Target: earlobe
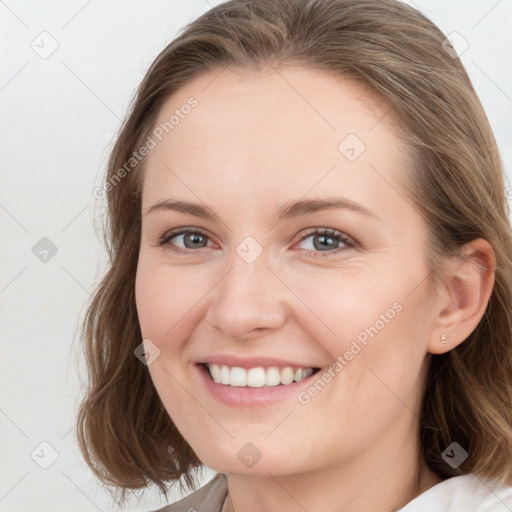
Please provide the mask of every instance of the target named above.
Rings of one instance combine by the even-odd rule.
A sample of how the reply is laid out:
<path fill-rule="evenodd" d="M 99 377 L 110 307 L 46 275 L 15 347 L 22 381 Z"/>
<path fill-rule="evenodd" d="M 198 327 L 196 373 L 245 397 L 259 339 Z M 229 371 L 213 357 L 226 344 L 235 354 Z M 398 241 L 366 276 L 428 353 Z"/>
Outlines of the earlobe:
<path fill-rule="evenodd" d="M 443 290 L 435 299 L 436 304 L 430 337 L 427 348 L 428 353 L 439 354 L 447 352 L 462 343 L 475 329 L 484 315 L 494 286 L 496 261 L 494 251 L 491 246 L 486 240 L 480 238 L 472 241 L 461 247 L 460 256 L 452 258 L 451 265 L 451 272 L 444 283 Z"/>

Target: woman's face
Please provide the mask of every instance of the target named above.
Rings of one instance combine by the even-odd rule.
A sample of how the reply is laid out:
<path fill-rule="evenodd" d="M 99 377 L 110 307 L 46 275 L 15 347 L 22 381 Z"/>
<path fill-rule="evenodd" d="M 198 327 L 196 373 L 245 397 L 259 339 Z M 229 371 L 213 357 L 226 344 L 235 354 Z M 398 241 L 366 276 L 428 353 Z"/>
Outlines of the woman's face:
<path fill-rule="evenodd" d="M 433 337 L 425 223 L 399 183 L 408 171 L 408 149 L 391 127 L 391 116 L 356 86 L 345 80 L 304 68 L 290 67 L 242 76 L 229 70 L 200 76 L 178 91 L 162 108 L 152 137 L 143 188 L 141 245 L 136 284 L 137 309 L 153 382 L 170 417 L 200 459 L 216 471 L 252 475 L 281 475 L 374 462 L 376 457 L 400 457 L 414 445 L 427 358 L 427 342 Z M 212 380 L 205 362 L 218 382 Z"/>

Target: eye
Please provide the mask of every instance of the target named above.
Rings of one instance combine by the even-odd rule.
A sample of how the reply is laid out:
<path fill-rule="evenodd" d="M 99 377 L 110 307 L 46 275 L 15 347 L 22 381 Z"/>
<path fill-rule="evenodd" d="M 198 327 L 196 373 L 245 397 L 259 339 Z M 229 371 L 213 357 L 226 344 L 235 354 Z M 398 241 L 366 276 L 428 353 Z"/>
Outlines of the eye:
<path fill-rule="evenodd" d="M 194 249 L 201 249 L 206 246 L 207 241 L 209 240 L 209 236 L 196 228 L 195 229 L 185 228 L 168 232 L 161 237 L 159 241 L 159 246 L 166 246 L 166 248 L 172 252 L 183 254 L 188 254 L 194 251 Z M 183 248 L 177 247 L 174 242 L 170 243 L 174 239 L 179 240 L 186 246 Z"/>
<path fill-rule="evenodd" d="M 349 236 L 339 231 L 328 228 L 316 228 L 300 239 L 299 244 L 309 239 L 312 241 L 307 244 L 310 247 L 305 249 L 306 255 L 314 257 L 324 257 L 333 255 L 351 248 L 357 248 L 357 243 Z M 165 233 L 159 240 L 158 245 L 165 246 L 167 250 L 180 254 L 190 254 L 196 250 L 206 248 L 210 237 L 202 231 L 196 228 L 182 228 Z M 185 246 L 183 248 L 176 245 L 177 241 Z"/>
<path fill-rule="evenodd" d="M 328 228 L 316 228 L 305 236 L 301 238 L 300 243 L 301 243 L 309 239 L 312 241 L 307 244 L 310 248 L 306 248 L 306 254 L 315 257 L 324 257 L 339 253 L 348 249 L 357 247 L 356 242 L 349 236 L 339 231 Z"/>

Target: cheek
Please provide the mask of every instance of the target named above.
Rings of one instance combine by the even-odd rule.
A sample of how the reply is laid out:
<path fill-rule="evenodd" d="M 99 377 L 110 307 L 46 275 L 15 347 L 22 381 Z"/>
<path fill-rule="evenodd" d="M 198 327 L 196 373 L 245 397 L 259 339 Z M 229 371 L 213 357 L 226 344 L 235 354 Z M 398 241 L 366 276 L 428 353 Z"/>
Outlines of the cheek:
<path fill-rule="evenodd" d="M 299 317 L 302 328 L 339 364 L 332 370 L 334 374 L 344 373 L 351 387 L 375 385 L 376 376 L 367 370 L 372 369 L 395 389 L 403 385 L 410 387 L 418 373 L 425 356 L 427 339 L 430 328 L 427 308 L 428 292 L 424 285 L 417 286 L 411 294 L 413 284 L 421 280 L 422 269 L 416 267 L 413 272 L 395 269 L 390 265 L 385 269 L 370 270 L 354 267 L 338 272 L 317 272 L 306 279 L 290 278 L 291 287 L 310 309 Z"/>
<path fill-rule="evenodd" d="M 152 380 L 166 410 L 181 431 L 180 427 L 187 426 L 193 423 L 188 401 L 188 395 L 183 393 L 181 383 L 186 382 L 186 374 L 180 362 L 182 343 L 187 337 L 189 333 L 185 331 L 190 320 L 189 316 L 192 305 L 182 298 L 190 288 L 184 288 L 183 278 L 177 270 L 166 269 L 153 258 L 147 257 L 143 252 L 139 259 L 136 277 L 135 290 L 136 307 L 143 339 L 148 339 L 157 346 L 160 351 L 159 355 L 148 368 Z"/>
<path fill-rule="evenodd" d="M 140 258 L 137 270 L 135 286 L 135 298 L 139 322 L 143 337 L 153 339 L 162 328 L 161 324 L 163 319 L 161 312 L 167 310 L 165 302 L 166 298 L 162 295 L 162 291 L 159 285 L 159 280 L 156 272 L 145 262 L 144 258 Z"/>
<path fill-rule="evenodd" d="M 352 340 L 359 340 L 361 344 L 387 330 L 389 325 L 399 320 L 403 297 L 399 280 L 389 278 L 390 271 L 374 271 L 358 268 L 354 265 L 340 270 L 322 269 L 313 273 L 290 275 L 285 279 L 294 293 L 307 307 L 300 319 L 310 318 L 308 332 L 312 339 L 328 343 L 330 355 L 338 355 L 348 349 Z"/>
<path fill-rule="evenodd" d="M 394 294 L 380 299 L 380 306 L 376 309 L 371 309 L 371 314 L 358 317 L 358 325 L 353 324 L 352 336 L 344 339 L 343 370 L 346 386 L 354 391 L 354 396 L 359 396 L 359 400 L 385 416 L 397 413 L 406 402 L 413 409 L 416 395 L 421 386 L 420 379 L 427 354 L 426 349 L 430 329 L 428 316 L 424 306 L 427 296 L 419 290 L 409 296 L 399 290 Z"/>
<path fill-rule="evenodd" d="M 139 260 L 137 271 L 135 287 L 135 296 L 138 316 L 142 334 L 146 338 L 161 340 L 170 335 L 175 333 L 176 326 L 180 325 L 180 319 L 184 318 L 192 309 L 198 295 L 193 288 L 198 286 L 196 279 L 188 279 L 186 271 L 181 272 L 177 269 L 165 268 L 152 258 L 146 257 L 142 254 Z"/>

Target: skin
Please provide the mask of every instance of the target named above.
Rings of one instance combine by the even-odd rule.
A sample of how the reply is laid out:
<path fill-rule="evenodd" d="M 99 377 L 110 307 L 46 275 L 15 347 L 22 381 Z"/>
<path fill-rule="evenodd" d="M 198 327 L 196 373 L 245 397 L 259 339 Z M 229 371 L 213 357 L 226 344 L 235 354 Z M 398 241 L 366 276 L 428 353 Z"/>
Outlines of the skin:
<path fill-rule="evenodd" d="M 366 510 L 394 511 L 441 480 L 418 459 L 417 430 L 429 354 L 450 350 L 470 334 L 484 313 L 494 279 L 473 263 L 459 263 L 443 291 L 435 296 L 428 284 L 426 224 L 401 185 L 410 157 L 389 112 L 357 86 L 341 78 L 304 68 L 290 66 L 243 74 L 230 70 L 201 75 L 175 93 L 162 108 L 157 123 L 164 122 L 193 95 L 199 103 L 148 155 L 143 189 L 141 245 L 136 284 L 136 301 L 142 332 L 161 352 L 148 369 L 167 412 L 197 455 L 209 468 L 228 474 L 229 500 L 224 509 L 248 512 L 297 510 L 351 512 Z M 208 355 L 274 356 L 328 369 L 366 327 L 372 326 L 396 302 L 403 307 L 306 406 L 294 397 L 273 405 L 254 409 L 227 406 L 213 399 L 200 380 L 194 363 Z M 334 208 L 276 222 L 277 211 L 285 202 L 341 195 L 372 210 L 378 219 L 348 209 Z M 171 210 L 148 211 L 155 203 L 172 198 L 208 206 L 219 218 L 208 220 Z M 158 239 L 174 228 L 202 229 L 207 238 L 195 246 L 180 235 L 161 247 Z M 355 249 L 336 239 L 324 250 L 319 235 L 308 236 L 312 228 L 331 228 L 354 238 Z M 337 148 L 348 134 L 355 134 L 367 147 L 358 158 L 350 162 Z M 493 269 L 492 249 L 481 239 L 466 247 L 467 255 Z M 235 250 L 250 235 L 264 251 L 250 264 Z M 249 441 L 261 452 L 261 459 L 249 469 L 236 455 Z M 168 250 L 173 244 L 189 253 L 179 255 Z M 442 345 L 439 334 L 447 333 L 448 343 Z"/>

